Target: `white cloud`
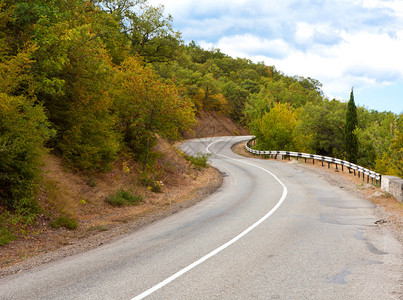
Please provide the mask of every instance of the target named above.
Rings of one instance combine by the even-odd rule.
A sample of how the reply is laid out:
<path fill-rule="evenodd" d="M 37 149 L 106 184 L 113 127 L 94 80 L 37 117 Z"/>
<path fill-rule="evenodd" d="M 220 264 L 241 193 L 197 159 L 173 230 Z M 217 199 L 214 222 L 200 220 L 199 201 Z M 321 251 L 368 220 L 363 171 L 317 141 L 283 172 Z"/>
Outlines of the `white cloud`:
<path fill-rule="evenodd" d="M 351 86 L 362 87 L 378 84 L 384 85 L 403 78 L 403 62 L 399 58 L 403 50 L 403 39 L 392 38 L 386 34 L 374 34 L 363 32 L 351 34 L 342 31 L 343 42 L 332 46 L 316 45 L 307 52 L 293 48 L 283 40 L 273 40 L 263 39 L 249 34 L 241 36 L 225 37 L 215 44 L 210 43 L 209 47 L 215 47 L 234 57 L 248 57 L 255 61 L 265 61 L 266 64 L 273 65 L 278 69 L 290 75 L 299 75 L 319 79 L 324 85 L 324 91 L 330 95 L 336 95 L 343 90 L 349 90 Z M 275 51 L 278 57 L 264 54 L 271 51 Z"/>
<path fill-rule="evenodd" d="M 295 35 L 296 42 L 298 43 L 302 43 L 311 42 L 312 39 L 314 34 L 314 26 L 310 24 L 303 22 L 299 23 L 297 23 L 297 27 Z"/>
<path fill-rule="evenodd" d="M 285 41 L 278 39 L 271 40 L 263 38 L 250 34 L 245 34 L 243 35 L 237 35 L 229 37 L 225 37 L 221 38 L 215 46 L 215 48 L 219 48 L 222 52 L 234 57 L 241 57 L 241 58 L 253 56 L 262 55 L 274 57 L 285 57 L 290 54 L 291 49 Z"/>
<path fill-rule="evenodd" d="M 395 15 L 399 16 L 403 16 L 403 2 L 400 0 L 362 0 L 362 3 L 363 7 L 372 8 L 387 8 L 392 9 Z"/>
<path fill-rule="evenodd" d="M 222 52 L 235 57 L 245 57 L 257 61 L 263 61 L 288 75 L 297 75 L 315 78 L 322 82 L 324 91 L 330 96 L 337 96 L 347 91 L 346 96 L 352 86 L 364 88 L 370 86 L 387 86 L 394 82 L 403 82 L 403 61 L 401 57 L 403 50 L 403 0 L 289 0 L 277 1 L 257 0 L 252 2 L 244 0 L 147 0 L 154 5 L 161 3 L 166 6 L 166 12 L 174 16 L 174 24 L 181 31 L 186 42 L 194 40 L 204 48 L 219 48 Z"/>

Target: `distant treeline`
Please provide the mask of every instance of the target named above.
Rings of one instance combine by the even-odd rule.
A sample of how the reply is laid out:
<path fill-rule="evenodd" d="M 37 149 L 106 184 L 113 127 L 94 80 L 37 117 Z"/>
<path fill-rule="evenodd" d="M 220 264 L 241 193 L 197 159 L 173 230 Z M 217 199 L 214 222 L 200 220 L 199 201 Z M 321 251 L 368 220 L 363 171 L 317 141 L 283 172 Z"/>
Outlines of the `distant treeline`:
<path fill-rule="evenodd" d="M 240 58 L 234 59 L 216 49 L 204 50 L 193 42 L 186 46 L 181 39 L 181 34 L 173 29 L 171 17 L 164 15 L 163 7 L 153 7 L 144 0 L 112 0 L 108 1 L 62 0 L 0 0 L 0 205 L 23 212 L 34 205 L 40 163 L 45 151 L 51 151 L 60 156 L 70 167 L 85 173 L 108 170 L 121 152 L 129 153 L 146 168 L 152 164 L 150 153 L 157 135 L 171 140 L 177 139 L 195 124 L 195 114 L 203 110 L 214 110 L 231 117 L 236 122 L 247 127 L 259 140 L 259 147 L 269 149 L 307 151 L 341 158 L 345 157 L 344 134 L 346 103 L 324 98 L 319 81 L 309 78 L 287 76 L 273 67 Z M 389 112 L 378 112 L 358 107 L 358 126 L 355 132 L 359 141 L 358 164 L 383 172 L 403 176 L 403 117 Z"/>

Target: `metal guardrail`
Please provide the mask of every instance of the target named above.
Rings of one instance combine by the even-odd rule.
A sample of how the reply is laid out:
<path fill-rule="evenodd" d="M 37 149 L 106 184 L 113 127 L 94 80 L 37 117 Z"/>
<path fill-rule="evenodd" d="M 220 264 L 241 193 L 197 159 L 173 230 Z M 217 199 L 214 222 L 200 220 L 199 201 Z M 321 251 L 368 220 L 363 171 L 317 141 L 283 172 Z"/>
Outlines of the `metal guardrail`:
<path fill-rule="evenodd" d="M 343 160 L 325 156 L 303 153 L 298 152 L 282 151 L 264 151 L 256 150 L 251 148 L 251 143 L 257 139 L 255 138 L 248 141 L 246 145 L 246 150 L 251 153 L 257 155 L 272 156 L 274 155 L 276 159 L 278 154 L 284 157 L 296 157 L 297 159 L 301 158 L 307 159 L 312 159 L 314 164 L 316 160 L 322 162 L 322 167 L 324 162 L 328 162 L 328 166 L 330 169 L 330 164 L 336 164 L 336 170 L 338 165 L 341 165 L 343 171 L 346 166 L 349 171 L 353 170 L 355 176 L 357 171 L 359 178 L 361 173 L 364 181 L 366 174 L 368 183 L 370 178 L 372 178 L 372 182 L 375 178 L 376 182 L 381 181 L 382 177 L 381 174 L 375 172 L 365 168 L 349 162 Z"/>

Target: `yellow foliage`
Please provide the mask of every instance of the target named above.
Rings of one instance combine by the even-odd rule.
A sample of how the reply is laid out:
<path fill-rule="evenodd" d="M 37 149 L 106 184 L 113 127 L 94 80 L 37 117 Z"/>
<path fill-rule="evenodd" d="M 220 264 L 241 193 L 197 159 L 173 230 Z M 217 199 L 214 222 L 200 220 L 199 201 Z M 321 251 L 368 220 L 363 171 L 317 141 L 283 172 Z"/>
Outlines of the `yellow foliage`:
<path fill-rule="evenodd" d="M 9 94 L 12 93 L 23 83 L 28 86 L 28 94 L 33 94 L 32 85 L 32 81 L 29 75 L 29 70 L 31 66 L 32 60 L 29 58 L 32 52 L 36 49 L 34 46 L 30 45 L 20 52 L 15 56 L 4 62 L 0 62 L 0 92 Z"/>

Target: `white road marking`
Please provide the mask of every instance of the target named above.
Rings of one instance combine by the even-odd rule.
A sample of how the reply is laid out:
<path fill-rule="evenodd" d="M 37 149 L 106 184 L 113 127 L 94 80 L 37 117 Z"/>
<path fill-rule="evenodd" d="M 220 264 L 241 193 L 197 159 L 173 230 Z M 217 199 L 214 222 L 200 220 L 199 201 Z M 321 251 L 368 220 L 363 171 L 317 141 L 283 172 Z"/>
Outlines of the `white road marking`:
<path fill-rule="evenodd" d="M 251 231 L 258 226 L 272 215 L 281 205 L 284 201 L 287 195 L 288 191 L 286 186 L 280 181 L 278 177 L 269 171 L 259 166 L 246 162 L 242 160 L 232 158 L 221 154 L 216 154 L 226 158 L 246 164 L 260 169 L 274 177 L 280 184 L 283 188 L 283 192 L 281 198 L 273 208 L 264 216 L 251 226 L 225 244 L 214 250 L 209 253 L 193 263 L 174 274 L 163 281 L 133 298 L 130 300 L 139 300 L 144 298 L 150 295 L 168 284 L 179 277 L 183 275 L 195 267 L 209 259 L 233 244 Z M 212 153 L 209 149 L 212 145 L 223 140 L 219 140 L 209 144 L 206 149 L 208 153 Z"/>

